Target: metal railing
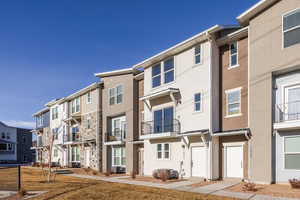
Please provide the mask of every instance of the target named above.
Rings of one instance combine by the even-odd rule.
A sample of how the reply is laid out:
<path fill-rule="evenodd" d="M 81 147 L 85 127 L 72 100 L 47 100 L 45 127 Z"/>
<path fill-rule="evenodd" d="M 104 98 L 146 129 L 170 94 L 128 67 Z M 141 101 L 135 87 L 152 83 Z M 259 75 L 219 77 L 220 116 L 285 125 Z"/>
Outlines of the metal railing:
<path fill-rule="evenodd" d="M 173 121 L 154 121 L 142 122 L 141 127 L 141 135 L 156 134 L 158 134 L 168 132 L 180 134 L 180 122 L 176 119 L 171 120 Z"/>
<path fill-rule="evenodd" d="M 290 102 L 282 104 L 276 104 L 275 107 L 275 123 L 283 122 L 287 121 L 300 120 L 300 101 L 293 101 L 295 102 Z"/>
<path fill-rule="evenodd" d="M 117 129 L 113 131 L 106 132 L 106 142 L 122 141 L 126 138 L 126 130 L 121 130 Z"/>
<path fill-rule="evenodd" d="M 81 140 L 80 134 L 78 133 L 69 133 L 71 134 L 64 135 L 63 138 L 64 142 L 80 142 Z"/>

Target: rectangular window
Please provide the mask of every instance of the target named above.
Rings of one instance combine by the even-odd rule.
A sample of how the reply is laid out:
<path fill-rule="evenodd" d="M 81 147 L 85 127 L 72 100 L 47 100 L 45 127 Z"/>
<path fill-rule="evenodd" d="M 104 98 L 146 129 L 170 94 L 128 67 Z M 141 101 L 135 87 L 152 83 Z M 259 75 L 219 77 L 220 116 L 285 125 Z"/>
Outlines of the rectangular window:
<path fill-rule="evenodd" d="M 284 153 L 285 159 L 284 157 L 285 163 L 285 169 L 298 170 L 300 170 L 300 145 L 299 147 L 300 141 L 300 137 L 298 136 L 294 136 L 296 137 L 285 137 L 284 140 Z"/>
<path fill-rule="evenodd" d="M 92 102 L 91 92 L 88 92 L 87 95 L 87 102 L 88 104 Z"/>
<path fill-rule="evenodd" d="M 227 111 L 227 116 L 231 116 L 238 115 L 241 113 L 241 90 L 239 87 L 238 89 L 230 90 L 226 91 L 226 95 Z"/>
<path fill-rule="evenodd" d="M 153 88 L 157 87 L 161 85 L 161 64 L 158 64 L 152 67 L 152 88 Z"/>
<path fill-rule="evenodd" d="M 57 106 L 53 108 L 52 109 L 52 120 L 54 120 L 58 118 L 58 107 Z"/>
<path fill-rule="evenodd" d="M 157 151 L 157 159 L 169 159 L 170 157 L 170 145 L 167 143 L 163 143 L 165 144 L 158 144 L 156 145 Z"/>
<path fill-rule="evenodd" d="M 298 9 L 294 11 L 283 16 L 283 42 L 284 48 L 286 48 L 300 43 L 300 9 Z"/>
<path fill-rule="evenodd" d="M 201 111 L 201 104 L 202 98 L 201 97 L 201 93 L 196 93 L 194 96 L 194 111 L 199 112 Z"/>
<path fill-rule="evenodd" d="M 125 149 L 124 147 L 114 147 L 116 148 L 112 148 L 112 163 L 113 161 L 112 165 L 115 166 L 125 166 L 126 164 Z"/>
<path fill-rule="evenodd" d="M 72 149 L 72 157 L 71 155 L 72 162 L 80 162 L 80 150 L 78 146 L 73 146 Z"/>
<path fill-rule="evenodd" d="M 123 87 L 122 85 L 118 85 L 118 86 L 114 88 L 110 88 L 109 91 L 109 103 L 110 105 L 119 104 L 123 102 Z"/>
<path fill-rule="evenodd" d="M 77 98 L 73 100 L 72 99 L 71 105 L 72 107 L 71 112 L 74 113 L 80 112 L 80 97 Z"/>
<path fill-rule="evenodd" d="M 7 148 L 9 148 L 6 150 L 10 151 L 13 151 L 13 144 L 7 144 Z"/>
<path fill-rule="evenodd" d="M 164 83 L 169 83 L 173 81 L 174 81 L 174 59 L 172 56 L 172 58 L 165 61 L 164 62 Z"/>
<path fill-rule="evenodd" d="M 89 117 L 86 122 L 87 126 L 86 127 L 87 129 L 91 129 L 91 119 Z"/>
<path fill-rule="evenodd" d="M 195 64 L 200 64 L 201 62 L 201 44 L 197 45 L 194 49 L 194 53 L 195 57 L 194 62 L 195 60 Z"/>
<path fill-rule="evenodd" d="M 154 133 L 171 132 L 173 132 L 174 128 L 173 119 L 174 111 L 173 107 L 168 107 L 170 108 L 166 108 L 159 110 L 154 111 Z"/>
<path fill-rule="evenodd" d="M 0 151 L 7 151 L 7 144 L 5 143 L 0 143 Z"/>
<path fill-rule="evenodd" d="M 58 157 L 58 150 L 56 149 L 54 149 L 54 154 L 53 155 L 54 157 Z"/>
<path fill-rule="evenodd" d="M 230 67 L 228 68 L 231 68 L 237 66 L 238 66 L 238 43 L 236 42 L 234 42 L 230 44 Z"/>

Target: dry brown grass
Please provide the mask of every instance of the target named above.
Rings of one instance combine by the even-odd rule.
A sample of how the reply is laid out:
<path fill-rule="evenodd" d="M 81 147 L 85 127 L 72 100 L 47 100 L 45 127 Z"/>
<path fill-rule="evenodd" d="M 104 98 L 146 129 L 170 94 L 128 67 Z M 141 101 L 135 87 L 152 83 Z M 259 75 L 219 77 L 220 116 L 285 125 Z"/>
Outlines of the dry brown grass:
<path fill-rule="evenodd" d="M 281 185 L 277 184 L 267 185 L 262 185 L 256 184 L 256 188 L 255 186 L 256 191 L 244 191 L 243 188 L 245 183 L 240 183 L 240 184 L 233 186 L 227 189 L 227 190 L 235 192 L 244 192 L 256 194 L 269 195 L 276 197 L 298 198 L 300 198 L 300 190 L 291 188 L 289 185 Z"/>
<path fill-rule="evenodd" d="M 231 200 L 232 198 L 219 197 L 208 195 L 204 195 L 184 192 L 154 188 L 130 185 L 126 184 L 112 183 L 78 178 L 62 175 L 57 175 L 55 183 L 45 183 L 46 178 L 41 175 L 41 170 L 29 168 L 22 168 L 23 182 L 23 188 L 27 191 L 37 190 L 42 191 L 49 191 L 46 193 L 33 199 L 37 200 L 38 199 L 42 200 L 54 199 L 87 200 L 91 199 L 108 200 L 135 200 L 139 199 L 152 200 L 222 200 Z"/>

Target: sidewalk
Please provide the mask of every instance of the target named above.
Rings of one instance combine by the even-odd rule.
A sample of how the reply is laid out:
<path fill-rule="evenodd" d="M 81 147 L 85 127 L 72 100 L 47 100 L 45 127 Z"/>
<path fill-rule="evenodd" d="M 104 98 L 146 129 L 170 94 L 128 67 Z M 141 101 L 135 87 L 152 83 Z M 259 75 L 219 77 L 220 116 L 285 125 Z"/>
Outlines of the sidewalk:
<path fill-rule="evenodd" d="M 141 181 L 136 181 L 132 180 L 124 179 L 127 176 L 117 177 L 103 177 L 86 175 L 74 174 L 66 174 L 66 176 L 70 176 L 89 179 L 111 182 L 129 184 L 143 186 L 154 187 L 168 189 L 172 189 L 176 190 L 196 193 L 207 194 L 236 198 L 240 199 L 259 200 L 298 200 L 300 199 L 292 198 L 272 197 L 272 196 L 252 194 L 250 193 L 245 193 L 225 191 L 225 189 L 239 183 L 239 182 L 230 181 L 222 182 L 204 186 L 198 187 L 193 187 L 189 185 L 196 183 L 192 180 L 184 181 L 166 184 L 160 183 L 156 183 Z"/>

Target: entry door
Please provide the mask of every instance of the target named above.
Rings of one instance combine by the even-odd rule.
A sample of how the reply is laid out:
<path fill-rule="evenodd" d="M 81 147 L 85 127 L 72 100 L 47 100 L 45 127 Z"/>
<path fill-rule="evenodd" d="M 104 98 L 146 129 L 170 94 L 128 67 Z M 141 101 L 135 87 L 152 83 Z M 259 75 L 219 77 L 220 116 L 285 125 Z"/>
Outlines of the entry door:
<path fill-rule="evenodd" d="M 197 177 L 207 177 L 207 152 L 206 147 L 192 147 L 192 176 Z"/>
<path fill-rule="evenodd" d="M 90 167 L 90 149 L 88 148 L 87 147 L 85 151 L 86 155 L 85 154 L 86 161 L 86 167 Z"/>
<path fill-rule="evenodd" d="M 140 148 L 139 151 L 139 175 L 144 175 L 144 148 Z"/>
<path fill-rule="evenodd" d="M 226 177 L 235 178 L 243 178 L 243 146 L 227 146 L 226 149 L 226 158 L 225 156 L 226 164 Z"/>

